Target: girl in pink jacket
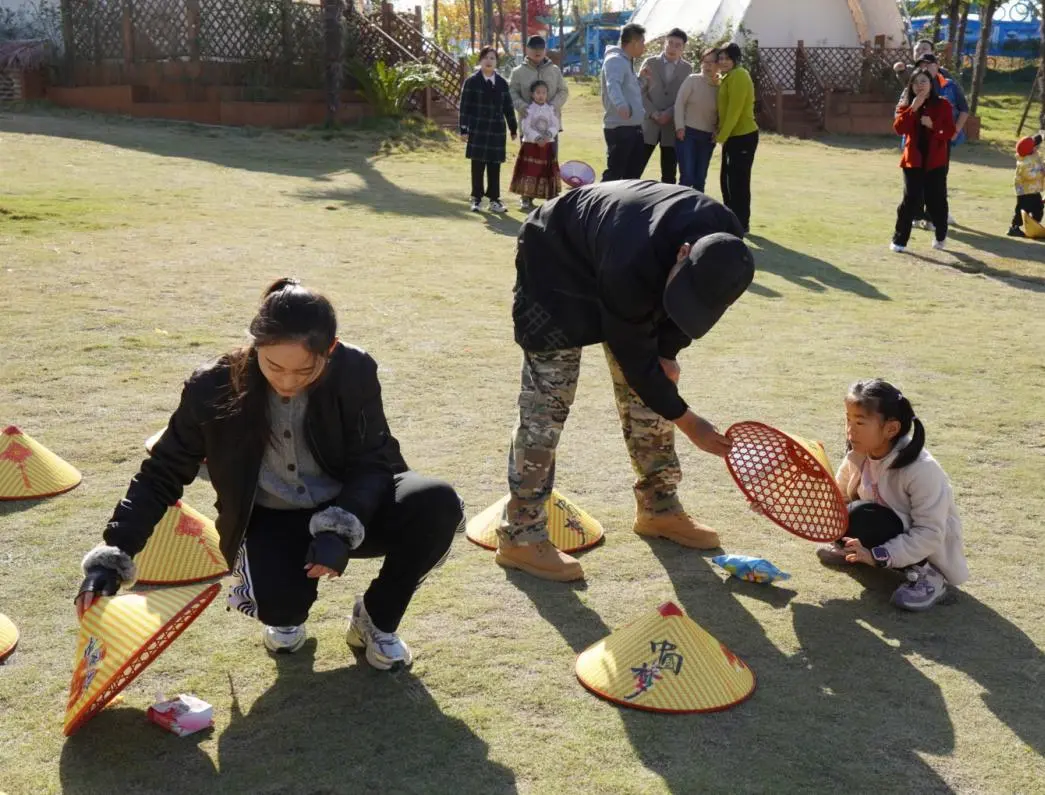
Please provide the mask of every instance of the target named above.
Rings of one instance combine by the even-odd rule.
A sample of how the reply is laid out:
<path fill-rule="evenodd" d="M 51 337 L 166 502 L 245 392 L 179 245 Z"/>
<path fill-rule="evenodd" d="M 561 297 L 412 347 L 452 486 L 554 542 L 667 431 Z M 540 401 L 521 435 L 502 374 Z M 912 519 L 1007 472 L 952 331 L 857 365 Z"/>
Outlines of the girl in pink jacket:
<path fill-rule="evenodd" d="M 968 568 L 962 546 L 961 527 L 950 483 L 943 469 L 924 447 L 925 432 L 909 401 L 894 385 L 879 379 L 855 382 L 846 398 L 847 454 L 835 477 L 849 504 L 849 529 L 846 537 L 817 551 L 822 562 L 839 565 L 861 563 L 872 566 L 905 570 L 907 581 L 894 592 L 891 603 L 903 610 L 927 611 L 946 594 L 948 585 L 960 585 L 968 579 Z"/>

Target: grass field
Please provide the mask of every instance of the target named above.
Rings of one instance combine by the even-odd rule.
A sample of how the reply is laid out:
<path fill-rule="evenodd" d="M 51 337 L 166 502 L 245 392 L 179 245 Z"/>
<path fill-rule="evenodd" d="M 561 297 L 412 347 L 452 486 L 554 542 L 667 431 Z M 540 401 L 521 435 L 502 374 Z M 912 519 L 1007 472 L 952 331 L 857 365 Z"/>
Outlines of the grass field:
<path fill-rule="evenodd" d="M 11 664 L 0 669 L 0 793 L 344 793 L 1045 792 L 1043 533 L 1045 244 L 1004 238 L 1012 208 L 1012 150 L 984 144 L 960 151 L 951 173 L 953 249 L 934 253 L 927 232 L 916 232 L 908 256 L 886 251 L 902 184 L 893 140 L 762 140 L 755 168 L 752 245 L 759 270 L 753 287 L 710 335 L 682 355 L 684 396 L 719 426 L 754 418 L 824 441 L 836 463 L 842 450 L 845 388 L 855 378 L 881 375 L 899 382 L 926 425 L 929 446 L 953 478 L 973 577 L 952 602 L 920 616 L 890 608 L 891 577 L 823 570 L 805 543 L 750 513 L 721 462 L 682 445 L 685 504 L 720 530 L 727 551 L 765 556 L 794 577 L 781 588 L 726 581 L 703 555 L 632 535 L 630 475 L 602 352 L 590 351 L 559 456 L 559 485 L 607 527 L 606 543 L 584 555 L 588 584 L 574 588 L 505 574 L 488 554 L 459 537 L 450 561 L 422 587 L 400 630 L 417 654 L 411 674 L 381 675 L 348 653 L 342 636 L 352 600 L 377 570 L 373 563 L 352 563 L 343 580 L 323 584 L 303 653 L 276 661 L 263 652 L 256 623 L 213 606 L 107 710 L 67 743 L 60 732 L 77 628 L 72 606 L 80 557 L 93 545 L 142 457 L 143 439 L 163 425 L 193 367 L 241 342 L 262 287 L 276 277 L 293 273 L 330 296 L 339 310 L 343 336 L 379 359 L 387 414 L 413 468 L 452 480 L 474 514 L 502 495 L 520 363 L 509 320 L 517 210 L 505 218 L 467 213 L 467 172 L 461 147 L 411 134 L 390 143 L 378 132 L 276 134 L 127 121 L 34 109 L 0 116 L 0 423 L 15 423 L 84 471 L 82 486 L 51 501 L 0 504 L 0 610 L 20 625 L 23 641 Z M 724 714 L 671 717 L 620 709 L 586 693 L 572 675 L 577 652 L 666 599 L 672 599 L 755 669 L 760 685 L 752 700 Z M 158 693 L 193 692 L 216 706 L 214 732 L 181 740 L 145 724 L 144 711 Z M 578 87 L 568 107 L 561 156 L 603 164 L 597 100 Z M 196 482 L 186 501 L 213 516 L 211 487 Z"/>

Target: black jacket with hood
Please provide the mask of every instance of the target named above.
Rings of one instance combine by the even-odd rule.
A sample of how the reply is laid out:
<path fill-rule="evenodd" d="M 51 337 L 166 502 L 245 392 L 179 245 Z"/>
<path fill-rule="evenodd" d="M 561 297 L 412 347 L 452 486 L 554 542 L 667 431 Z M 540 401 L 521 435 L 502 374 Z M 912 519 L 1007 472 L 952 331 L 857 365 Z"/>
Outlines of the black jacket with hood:
<path fill-rule="evenodd" d="M 526 351 L 538 352 L 572 348 L 605 342 L 620 365 L 627 381 L 647 406 L 668 420 L 678 419 L 688 407 L 659 364 L 659 357 L 673 360 L 691 341 L 666 314 L 662 295 L 681 246 L 717 232 L 744 237 L 743 227 L 732 211 L 708 196 L 686 187 L 641 180 L 618 180 L 570 190 L 529 215 L 518 237 L 513 313 L 516 342 Z"/>

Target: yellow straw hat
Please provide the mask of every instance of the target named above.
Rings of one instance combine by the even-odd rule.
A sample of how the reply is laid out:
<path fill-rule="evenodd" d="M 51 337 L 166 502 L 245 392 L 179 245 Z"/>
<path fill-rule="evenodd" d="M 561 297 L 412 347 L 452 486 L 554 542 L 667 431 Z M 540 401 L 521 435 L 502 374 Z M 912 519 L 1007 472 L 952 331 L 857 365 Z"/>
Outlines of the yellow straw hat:
<path fill-rule="evenodd" d="M 726 458 L 727 467 L 740 489 L 772 521 L 797 536 L 816 541 L 832 541 L 842 537 L 848 528 L 848 510 L 846 501 L 836 482 L 823 445 L 792 434 L 787 434 L 757 421 L 736 423 L 725 432 L 733 440 L 733 446 Z"/>
<path fill-rule="evenodd" d="M 196 585 L 139 592 L 134 591 L 97 599 L 82 617 L 63 732 L 70 736 L 107 705 L 124 688 L 130 683 L 194 621 L 219 592 L 220 585 Z"/>
<path fill-rule="evenodd" d="M 53 496 L 70 490 L 81 482 L 82 477 L 79 471 L 14 426 L 9 426 L 0 433 L 0 500 L 12 500 L 29 499 Z"/>
<path fill-rule="evenodd" d="M 756 688 L 755 674 L 745 663 L 692 620 L 674 602 L 668 602 L 581 652 L 576 663 L 576 674 L 582 685 L 595 694 L 617 704 L 643 710 L 671 713 L 720 712 L 749 698 Z"/>
<path fill-rule="evenodd" d="M 6 615 L 0 614 L 0 664 L 15 651 L 19 639 L 19 632 L 17 628 L 11 620 Z"/>
<path fill-rule="evenodd" d="M 604 531 L 600 523 L 557 491 L 553 491 L 545 505 L 547 511 L 549 540 L 558 550 L 569 553 L 589 548 L 602 541 Z M 506 496 L 469 521 L 466 528 L 466 536 L 474 543 L 486 549 L 495 550 L 498 544 L 497 529 L 501 522 L 503 512 L 509 500 Z"/>
<path fill-rule="evenodd" d="M 162 520 L 157 524 L 146 545 L 135 558 L 137 569 L 137 583 L 144 585 L 167 585 L 186 584 L 209 580 L 226 575 L 230 569 L 220 550 L 219 537 L 213 522 L 180 500 L 169 508 Z"/>

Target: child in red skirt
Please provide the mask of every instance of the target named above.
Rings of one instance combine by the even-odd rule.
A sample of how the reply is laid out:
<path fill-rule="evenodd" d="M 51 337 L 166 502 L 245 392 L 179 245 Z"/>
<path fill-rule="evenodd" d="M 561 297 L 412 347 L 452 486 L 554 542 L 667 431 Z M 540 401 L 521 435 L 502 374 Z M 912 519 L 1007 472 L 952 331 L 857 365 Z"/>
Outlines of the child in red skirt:
<path fill-rule="evenodd" d="M 533 199 L 551 199 L 558 196 L 560 176 L 556 148 L 554 143 L 559 130 L 559 122 L 555 108 L 548 103 L 548 85 L 543 81 L 537 80 L 531 86 L 532 102 L 526 109 L 521 122 L 522 130 L 522 142 L 513 173 L 510 190 L 522 197 L 521 209 L 527 212 L 534 210 Z"/>

